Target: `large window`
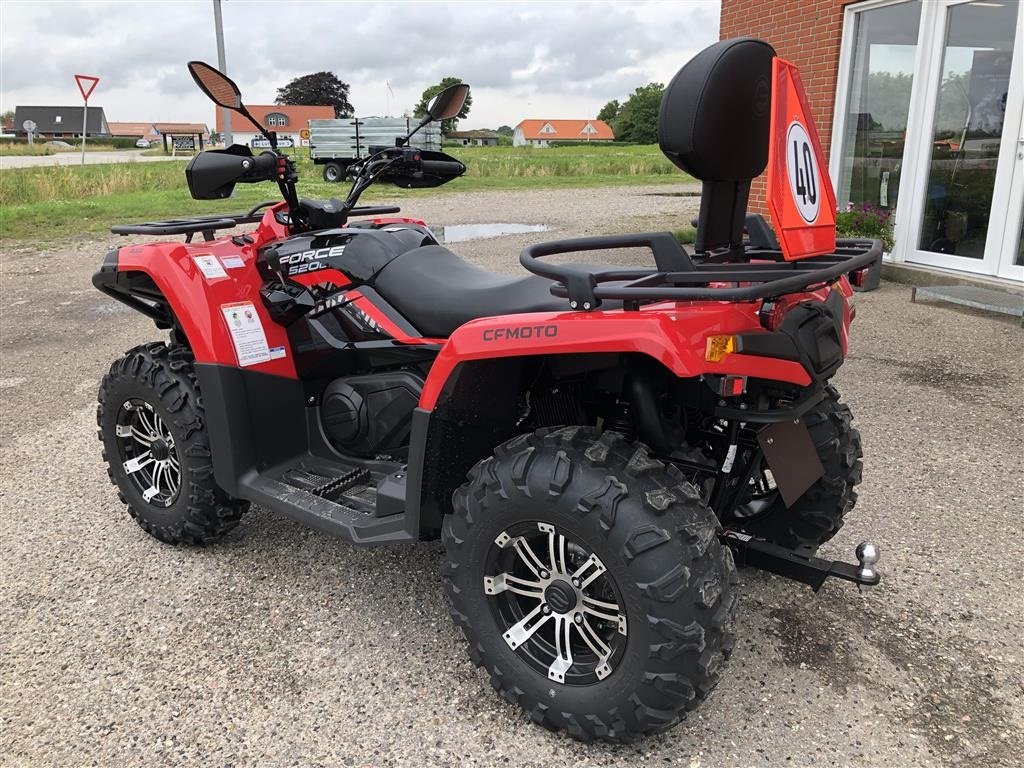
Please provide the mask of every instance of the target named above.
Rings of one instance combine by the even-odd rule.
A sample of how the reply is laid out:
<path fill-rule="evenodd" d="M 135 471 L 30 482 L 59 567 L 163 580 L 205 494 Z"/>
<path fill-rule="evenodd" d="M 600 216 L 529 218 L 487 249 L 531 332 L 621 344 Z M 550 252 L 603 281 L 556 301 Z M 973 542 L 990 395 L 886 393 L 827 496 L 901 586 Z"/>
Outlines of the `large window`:
<path fill-rule="evenodd" d="M 918 249 L 925 251 L 952 254 L 980 260 L 984 257 L 1009 91 L 1017 6 L 1011 2 L 978 1 L 950 7 L 946 24 L 940 80 L 933 116 L 926 205 L 918 239 Z"/>
<path fill-rule="evenodd" d="M 908 1 L 856 13 L 847 78 L 848 85 L 837 188 L 837 205 L 869 205 L 894 210 L 898 199 L 921 13 L 921 0 Z"/>

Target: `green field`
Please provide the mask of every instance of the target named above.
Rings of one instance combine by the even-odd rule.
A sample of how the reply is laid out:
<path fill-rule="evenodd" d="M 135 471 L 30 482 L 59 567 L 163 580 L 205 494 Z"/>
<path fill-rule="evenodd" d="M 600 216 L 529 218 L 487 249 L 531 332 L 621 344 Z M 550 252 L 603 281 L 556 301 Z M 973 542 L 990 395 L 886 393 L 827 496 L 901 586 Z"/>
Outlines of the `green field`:
<path fill-rule="evenodd" d="M 4 170 L 0 177 L 0 238 L 11 239 L 51 240 L 107 230 L 112 224 L 244 210 L 257 203 L 277 197 L 277 188 L 271 183 L 237 185 L 233 199 L 222 201 L 195 201 L 189 196 L 183 171 L 186 160 L 78 166 L 57 166 Z M 482 147 L 450 148 L 449 153 L 467 163 L 467 174 L 439 189 L 410 191 L 382 184 L 365 193 L 362 200 L 404 199 L 430 195 L 481 190 L 580 187 L 632 184 L 680 183 L 689 179 L 673 167 L 656 146 L 609 146 L 540 148 Z M 297 150 L 300 197 L 345 197 L 347 185 L 323 182 L 320 167 L 311 163 L 305 150 Z"/>

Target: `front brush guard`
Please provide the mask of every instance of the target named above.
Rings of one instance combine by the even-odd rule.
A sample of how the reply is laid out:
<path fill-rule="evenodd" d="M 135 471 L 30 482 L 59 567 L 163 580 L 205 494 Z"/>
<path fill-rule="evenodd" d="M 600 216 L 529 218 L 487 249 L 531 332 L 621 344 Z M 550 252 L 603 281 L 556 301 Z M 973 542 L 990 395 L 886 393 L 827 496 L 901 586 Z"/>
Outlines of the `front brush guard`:
<path fill-rule="evenodd" d="M 838 561 L 829 561 L 810 555 L 801 553 L 737 531 L 727 530 L 720 533 L 719 539 L 731 549 L 738 566 L 755 567 L 809 585 L 816 593 L 828 577 L 836 577 L 864 586 L 872 586 L 879 583 L 880 575 L 874 567 L 880 557 L 878 548 L 869 542 L 863 542 L 855 549 L 859 565 Z"/>

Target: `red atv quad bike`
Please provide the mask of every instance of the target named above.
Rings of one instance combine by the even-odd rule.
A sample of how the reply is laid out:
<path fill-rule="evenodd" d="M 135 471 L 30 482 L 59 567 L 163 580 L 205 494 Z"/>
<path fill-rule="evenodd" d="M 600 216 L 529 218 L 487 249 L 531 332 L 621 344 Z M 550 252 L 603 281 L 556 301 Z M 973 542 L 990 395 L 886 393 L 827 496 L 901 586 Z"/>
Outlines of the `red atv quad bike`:
<path fill-rule="evenodd" d="M 861 544 L 857 564 L 826 561 L 813 553 L 841 527 L 861 477 L 861 439 L 830 380 L 844 360 L 852 314 L 850 279 L 878 263 L 879 242 L 844 241 L 797 260 L 760 217 L 745 215 L 750 182 L 770 161 L 775 51 L 765 42 L 743 38 L 714 44 L 683 67 L 666 90 L 659 118 L 659 143 L 672 162 L 704 182 L 695 249 L 683 249 L 669 232 L 556 240 L 526 248 L 519 259 L 531 275 L 506 279 L 472 266 L 438 243 L 423 221 L 391 217 L 398 208 L 356 207 L 361 192 L 378 180 L 409 187 L 439 186 L 465 172 L 459 160 L 410 146 L 409 137 L 373 152 L 348 170 L 354 183 L 346 201 L 297 199 L 294 163 L 276 147 L 255 157 L 242 145 L 199 153 L 185 171 L 196 199 L 225 198 L 238 182 L 277 181 L 284 200 L 259 205 L 248 213 L 113 227 L 115 234 L 186 235 L 184 242 L 147 242 L 111 251 L 93 281 L 98 289 L 151 318 L 171 339 L 139 346 L 114 363 L 99 390 L 98 425 L 109 473 L 132 517 L 151 535 L 169 544 L 209 544 L 232 529 L 252 502 L 364 547 L 443 539 L 443 578 L 455 622 L 465 634 L 473 662 L 487 670 L 496 689 L 542 725 L 584 739 L 628 740 L 672 726 L 710 694 L 732 645 L 737 561 L 819 587 L 828 576 L 874 585 L 877 549 Z M 802 206 L 827 207 L 827 174 L 790 128 L 776 150 Z M 541 260 L 549 255 L 638 247 L 651 250 L 655 267 L 626 269 Z M 218 104 L 249 118 L 234 82 L 204 63 L 188 65 L 199 87 Z M 436 96 L 421 124 L 458 114 L 469 87 L 458 84 Z M 249 234 L 216 236 L 216 232 L 255 223 Z"/>

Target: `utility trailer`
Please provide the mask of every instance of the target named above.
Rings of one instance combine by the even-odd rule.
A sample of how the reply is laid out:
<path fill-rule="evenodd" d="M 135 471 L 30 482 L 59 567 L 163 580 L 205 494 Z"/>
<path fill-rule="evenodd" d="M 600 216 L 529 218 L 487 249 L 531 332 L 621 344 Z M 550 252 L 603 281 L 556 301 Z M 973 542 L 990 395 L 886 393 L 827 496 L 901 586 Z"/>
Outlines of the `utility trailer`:
<path fill-rule="evenodd" d="M 373 118 L 320 119 L 310 121 L 310 156 L 314 163 L 323 166 L 323 179 L 328 182 L 338 182 L 344 180 L 347 167 L 353 162 L 366 156 L 371 146 L 394 146 L 396 139 L 405 137 L 415 126 L 418 121 L 408 118 Z M 415 145 L 427 150 L 441 151 L 441 133 L 440 124 L 432 123 L 423 127 L 416 135 Z"/>

